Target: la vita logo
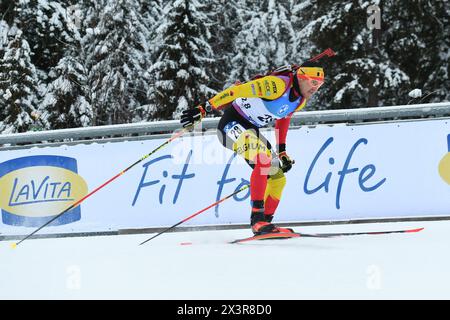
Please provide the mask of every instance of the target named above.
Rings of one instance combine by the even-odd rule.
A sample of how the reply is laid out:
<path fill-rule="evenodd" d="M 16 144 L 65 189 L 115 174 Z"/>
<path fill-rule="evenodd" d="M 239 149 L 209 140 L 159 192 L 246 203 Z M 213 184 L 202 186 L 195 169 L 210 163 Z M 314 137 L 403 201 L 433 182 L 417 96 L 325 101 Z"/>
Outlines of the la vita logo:
<path fill-rule="evenodd" d="M 0 206 L 2 210 L 2 222 L 7 225 L 37 227 L 41 225 L 60 213 L 85 195 L 88 190 L 86 182 L 77 172 L 77 161 L 73 158 L 49 155 L 32 156 L 13 159 L 0 164 Z M 54 221 L 51 225 L 59 225 L 71 223 L 81 219 L 81 208 L 77 206 Z"/>
<path fill-rule="evenodd" d="M 438 167 L 439 173 L 443 180 L 450 184 L 450 133 L 447 137 L 448 147 L 448 153 L 444 156 L 440 162 Z"/>

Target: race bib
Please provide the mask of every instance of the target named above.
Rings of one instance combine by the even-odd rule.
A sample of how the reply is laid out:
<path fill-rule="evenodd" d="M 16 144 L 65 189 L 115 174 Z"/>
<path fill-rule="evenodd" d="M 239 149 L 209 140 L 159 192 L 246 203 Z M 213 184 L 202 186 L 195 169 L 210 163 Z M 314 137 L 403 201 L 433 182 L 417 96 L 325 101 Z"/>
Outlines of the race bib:
<path fill-rule="evenodd" d="M 231 121 L 233 122 L 229 122 L 224 128 L 224 131 L 229 138 L 233 141 L 235 142 L 239 137 L 246 129 L 240 124 L 236 121 Z"/>

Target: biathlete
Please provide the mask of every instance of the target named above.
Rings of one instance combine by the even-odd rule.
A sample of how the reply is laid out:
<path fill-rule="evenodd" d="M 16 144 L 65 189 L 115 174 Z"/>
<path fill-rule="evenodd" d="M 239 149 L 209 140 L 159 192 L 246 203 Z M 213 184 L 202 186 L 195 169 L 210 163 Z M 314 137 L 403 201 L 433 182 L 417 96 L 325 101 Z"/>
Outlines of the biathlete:
<path fill-rule="evenodd" d="M 309 98 L 324 84 L 324 70 L 318 62 L 310 60 L 299 66 L 291 66 L 278 69 L 266 76 L 258 78 L 245 84 L 238 84 L 221 92 L 204 104 L 182 112 L 181 122 L 184 128 L 193 125 L 214 109 L 224 111 L 217 128 L 218 137 L 223 146 L 235 152 L 246 160 L 252 169 L 250 180 L 251 211 L 250 222 L 252 230 L 255 235 L 282 232 L 293 232 L 292 229 L 278 227 L 271 223 L 279 203 L 286 183 L 285 173 L 291 169 L 294 162 L 288 155 L 286 151 L 286 139 L 291 117 L 295 112 L 304 108 Z M 260 133 L 259 129 L 267 126 L 275 120 L 276 138 L 276 154 L 267 139 Z"/>

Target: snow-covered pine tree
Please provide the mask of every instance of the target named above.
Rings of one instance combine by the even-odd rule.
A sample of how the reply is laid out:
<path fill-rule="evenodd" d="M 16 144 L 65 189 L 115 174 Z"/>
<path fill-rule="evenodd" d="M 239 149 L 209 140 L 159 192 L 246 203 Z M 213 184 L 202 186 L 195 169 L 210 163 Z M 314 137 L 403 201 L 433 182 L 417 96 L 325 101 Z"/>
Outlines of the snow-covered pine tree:
<path fill-rule="evenodd" d="M 22 31 L 14 27 L 8 33 L 12 37 L 4 51 L 3 57 L 0 61 L 0 121 L 2 125 L 1 131 L 4 133 L 25 132 L 34 126 L 39 127 L 40 124 L 36 122 L 33 115 L 36 110 L 37 100 L 37 77 L 35 67 L 31 62 L 30 56 L 31 52 L 28 43 L 23 37 Z"/>
<path fill-rule="evenodd" d="M 152 56 L 156 47 L 157 40 L 159 35 L 157 31 L 160 25 L 160 22 L 163 16 L 161 0 L 140 0 L 140 12 L 143 19 L 143 23 L 148 31 L 148 37 L 146 42 L 148 43 L 148 52 L 150 56 Z"/>
<path fill-rule="evenodd" d="M 291 6 L 289 1 L 264 0 L 259 2 L 240 0 L 238 3 L 238 17 L 241 22 L 241 27 L 235 38 L 234 52 L 234 56 L 232 60 L 232 69 L 229 79 L 228 84 L 233 83 L 236 79 L 242 81 L 251 79 L 254 75 L 264 73 L 282 65 L 294 63 L 293 59 L 297 56 L 296 43 L 296 34 L 292 23 L 290 10 Z"/>
<path fill-rule="evenodd" d="M 62 70 L 61 64 L 71 59 L 64 59 L 65 56 L 70 56 L 70 52 L 76 52 L 73 47 L 79 47 L 79 40 L 78 27 L 74 22 L 73 12 L 67 9 L 72 5 L 75 4 L 75 0 L 54 1 L 32 0 L 19 0 L 15 5 L 13 22 L 19 29 L 23 31 L 23 36 L 30 45 L 31 51 L 31 63 L 36 67 L 37 79 L 39 83 L 39 96 L 46 97 L 43 103 L 38 103 L 39 107 L 39 115 L 47 128 L 64 128 L 64 123 L 68 126 L 73 126 L 70 121 L 66 122 L 61 121 L 53 125 L 49 123 L 47 115 L 55 114 L 61 111 L 61 100 L 54 91 L 55 89 L 56 74 Z M 57 101 L 55 105 L 48 104 L 50 95 Z M 58 66 L 59 71 L 53 70 Z M 70 104 L 64 108 L 71 108 Z M 60 117 L 65 117 L 63 112 Z"/>
<path fill-rule="evenodd" d="M 4 20 L 0 20 L 0 61 L 4 60 L 3 59 L 4 54 L 9 42 L 8 35 L 9 31 L 9 27 L 8 23 Z M 0 104 L 0 133 L 2 132 L 3 128 L 3 119 L 5 118 L 4 109 L 2 112 L 2 107 Z M 3 2 L 2 5 L 2 11 L 6 9 L 3 8 Z M 0 70 L 0 77 L 2 77 L 1 72 Z M 0 81 L 0 86 L 1 88 L 2 84 Z"/>
<path fill-rule="evenodd" d="M 338 54 L 329 61 L 329 63 L 325 62 L 327 83 L 319 90 L 317 97 L 317 109 L 331 108 L 342 108 L 376 106 L 385 104 L 387 97 L 395 96 L 397 91 L 403 85 L 407 85 L 409 80 L 407 74 L 392 61 L 384 46 L 380 43 L 377 47 L 373 41 L 373 32 L 367 26 L 368 13 L 366 8 L 372 4 L 377 5 L 380 1 L 369 2 L 365 1 L 353 1 L 349 0 L 340 2 L 311 0 L 311 5 L 302 12 L 310 18 L 310 22 L 302 31 L 306 37 L 309 37 L 319 52 L 331 46 Z"/>
<path fill-rule="evenodd" d="M 264 26 L 264 22 L 262 21 L 258 6 L 252 5 L 246 1 L 240 0 L 238 3 L 238 18 L 241 22 L 241 27 L 236 36 L 234 48 L 235 48 L 234 56 L 231 61 L 232 67 L 229 78 L 228 84 L 232 84 L 236 81 L 246 81 L 252 78 L 254 75 L 259 74 L 269 69 L 269 61 L 267 56 L 265 40 L 267 36 Z"/>
<path fill-rule="evenodd" d="M 62 1 L 36 0 L 18 0 L 15 9 L 14 23 L 23 31 L 23 35 L 29 44 L 32 52 L 32 62 L 39 70 L 43 71 L 41 74 L 41 80 L 46 81 L 46 75 L 50 69 L 58 64 L 60 59 L 64 56 L 67 46 L 74 45 L 74 41 L 76 29 L 68 18 L 70 18 L 65 7 L 73 2 L 69 0 Z"/>
<path fill-rule="evenodd" d="M 294 53 L 295 55 L 291 63 L 299 64 L 311 57 L 313 53 L 318 52 L 314 44 L 306 34 L 302 30 L 309 24 L 310 20 L 307 14 L 309 10 L 313 10 L 311 0 L 306 0 L 299 2 L 295 0 L 291 0 L 289 3 L 289 10 L 291 13 L 291 18 L 292 24 L 294 31 L 295 36 L 291 40 L 296 49 Z"/>
<path fill-rule="evenodd" d="M 0 20 L 4 20 L 8 25 L 12 25 L 14 18 L 15 7 L 17 4 L 17 0 L 1 0 L 0 3 Z"/>
<path fill-rule="evenodd" d="M 269 68 L 272 69 L 284 65 L 294 63 L 293 58 L 297 56 L 297 44 L 296 40 L 299 36 L 295 30 L 292 19 L 291 6 L 290 2 L 287 0 L 265 0 L 263 5 L 264 12 L 262 14 L 262 18 L 267 29 L 268 38 L 266 39 L 268 46 Z"/>
<path fill-rule="evenodd" d="M 4 20 L 0 20 L 0 59 L 2 59 L 4 52 L 4 50 L 7 46 L 9 42 L 8 35 L 10 29 L 8 23 Z"/>
<path fill-rule="evenodd" d="M 202 102 L 211 97 L 215 92 L 209 85 L 210 78 L 206 71 L 209 64 L 213 62 L 213 54 L 208 41 L 210 34 L 209 27 L 205 24 L 208 20 L 205 14 L 206 3 L 195 0 L 176 0 L 168 3 L 164 9 L 164 15 L 158 32 L 164 35 L 156 50 L 156 58 L 149 71 L 152 76 L 152 85 L 149 91 L 148 119 L 177 119 L 183 110 Z"/>
<path fill-rule="evenodd" d="M 450 99 L 450 80 L 449 76 L 450 70 L 450 6 L 448 1 L 423 1 L 405 2 L 392 0 L 383 2 L 382 13 L 382 21 L 384 45 L 391 58 L 407 73 L 411 80 L 411 85 L 397 93 L 402 98 L 393 101 L 401 104 L 410 99 L 406 93 L 415 88 L 421 88 L 424 94 L 422 102 L 438 102 Z"/>
<path fill-rule="evenodd" d="M 51 67 L 49 71 L 46 75 L 47 81 L 40 86 L 42 100 L 39 105 L 39 112 L 42 121 L 47 129 L 57 129 L 79 127 L 92 125 L 93 112 L 91 107 L 86 98 L 88 90 L 86 83 L 86 75 L 87 71 L 81 46 L 81 33 L 83 32 L 84 10 L 83 1 L 71 0 L 66 0 L 62 3 L 66 6 L 59 9 L 65 11 L 65 17 L 64 22 L 71 31 L 72 39 L 70 43 L 65 43 L 63 55 L 56 66 Z"/>
<path fill-rule="evenodd" d="M 93 113 L 90 104 L 86 101 L 85 96 L 86 75 L 84 66 L 72 56 L 68 55 L 60 60 L 59 64 L 49 72 L 49 78 L 53 79 L 47 86 L 45 95 L 40 105 L 40 113 L 47 129 L 56 129 L 82 127 L 92 125 Z"/>
<path fill-rule="evenodd" d="M 209 73 L 211 76 L 211 87 L 220 91 L 232 84 L 234 81 L 229 80 L 229 75 L 232 69 L 231 66 L 231 61 L 234 55 L 235 49 L 234 50 L 235 37 L 240 28 L 241 24 L 238 18 L 238 9 L 236 1 L 220 0 L 214 0 L 209 2 L 206 14 L 208 15 L 208 21 L 212 30 L 215 30 L 211 34 L 211 38 L 209 42 L 214 55 L 214 63 L 210 66 L 211 68 Z"/>
<path fill-rule="evenodd" d="M 127 123 L 133 120 L 140 105 L 146 98 L 146 91 L 147 85 L 144 74 L 148 58 L 147 40 L 149 35 L 140 13 L 139 0 L 114 0 L 106 1 L 97 2 L 92 1 L 92 7 L 87 17 L 86 35 L 82 38 L 82 49 L 88 71 L 87 80 L 88 93 L 86 98 L 90 101 L 94 114 L 94 124 L 99 125 L 123 123 Z"/>
<path fill-rule="evenodd" d="M 163 0 L 140 0 L 140 12 L 147 31 L 146 39 L 143 40 L 146 44 L 147 56 L 143 70 L 147 70 L 143 74 L 143 84 L 142 93 L 146 93 L 139 96 L 139 106 L 136 108 L 133 121 L 146 121 L 148 118 L 148 112 L 149 106 L 148 93 L 150 89 L 152 78 L 151 74 L 148 72 L 154 58 L 157 47 L 157 44 L 161 42 L 162 36 L 157 30 L 160 26 L 164 14 L 163 11 Z"/>

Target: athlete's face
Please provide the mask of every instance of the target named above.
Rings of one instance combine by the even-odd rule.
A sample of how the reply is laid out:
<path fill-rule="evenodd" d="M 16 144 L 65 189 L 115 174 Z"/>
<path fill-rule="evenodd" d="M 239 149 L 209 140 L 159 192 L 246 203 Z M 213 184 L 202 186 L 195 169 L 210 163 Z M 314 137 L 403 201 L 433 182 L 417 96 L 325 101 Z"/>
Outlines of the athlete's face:
<path fill-rule="evenodd" d="M 324 82 L 323 80 L 313 79 L 309 77 L 305 76 L 302 76 L 299 80 L 299 85 L 301 94 L 304 98 L 309 99 L 314 93 L 318 91 L 318 89 L 322 86 Z"/>

